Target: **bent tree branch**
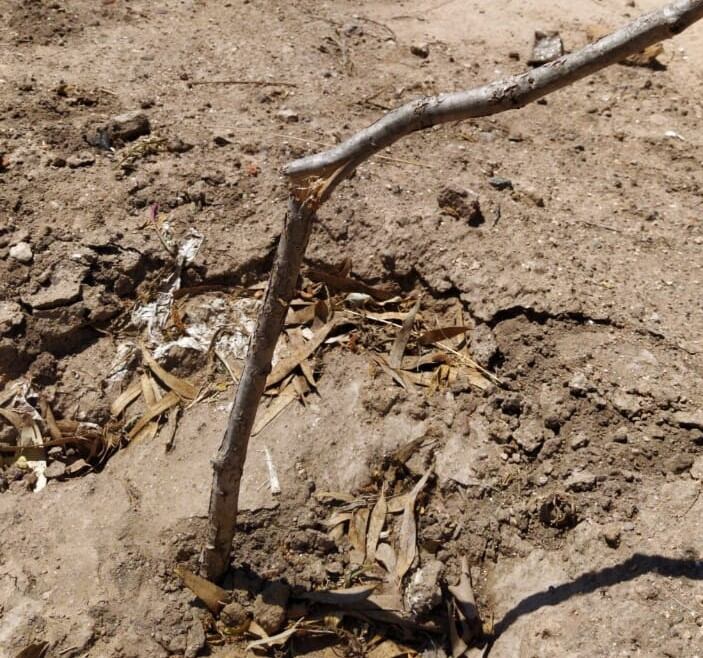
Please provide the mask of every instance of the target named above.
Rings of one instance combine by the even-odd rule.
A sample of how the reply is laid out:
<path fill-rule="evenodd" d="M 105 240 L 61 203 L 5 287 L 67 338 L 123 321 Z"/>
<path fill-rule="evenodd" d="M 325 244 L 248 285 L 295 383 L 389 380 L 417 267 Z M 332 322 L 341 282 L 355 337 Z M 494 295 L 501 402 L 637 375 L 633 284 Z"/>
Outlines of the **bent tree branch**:
<path fill-rule="evenodd" d="M 249 440 L 258 407 L 271 367 L 272 356 L 295 286 L 317 208 L 330 196 L 336 186 L 372 155 L 406 135 L 443 123 L 490 115 L 521 107 L 642 50 L 648 46 L 676 35 L 703 17 L 703 0 L 676 0 L 660 9 L 643 15 L 617 31 L 577 51 L 530 71 L 469 90 L 418 99 L 396 109 L 334 148 L 290 163 L 283 170 L 291 185 L 289 207 L 266 294 L 252 338 L 226 431 L 213 466 L 214 475 L 210 499 L 207 544 L 202 555 L 202 571 L 210 580 L 219 580 L 227 570 L 237 514 L 240 484 Z"/>

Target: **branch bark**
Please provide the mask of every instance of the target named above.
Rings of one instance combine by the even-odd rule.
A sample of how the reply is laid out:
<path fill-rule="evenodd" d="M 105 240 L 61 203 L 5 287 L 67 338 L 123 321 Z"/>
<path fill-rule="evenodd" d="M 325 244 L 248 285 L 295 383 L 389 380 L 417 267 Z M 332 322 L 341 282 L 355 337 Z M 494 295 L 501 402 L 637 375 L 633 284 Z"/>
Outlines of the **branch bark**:
<path fill-rule="evenodd" d="M 285 319 L 289 304 L 293 296 L 302 260 L 315 216 L 314 209 L 291 196 L 282 235 L 279 242 L 275 261 L 255 331 L 250 340 L 247 357 L 223 440 L 213 464 L 214 473 L 209 506 L 208 539 L 201 558 L 201 567 L 206 577 L 213 581 L 219 580 L 227 570 L 238 509 L 240 484 L 249 441 L 259 404 L 271 367 L 272 356 Z"/>
<path fill-rule="evenodd" d="M 676 0 L 662 8 L 643 15 L 622 28 L 581 49 L 535 69 L 473 89 L 417 99 L 389 112 L 376 122 L 332 149 L 291 162 L 284 167 L 284 173 L 294 184 L 306 188 L 312 179 L 327 178 L 342 167 L 350 174 L 357 166 L 377 152 L 408 134 L 440 124 L 490 115 L 521 107 L 644 49 L 648 46 L 676 35 L 703 17 L 703 0 Z"/>
<path fill-rule="evenodd" d="M 236 521 L 240 484 L 249 440 L 258 407 L 271 367 L 271 359 L 295 286 L 317 208 L 329 197 L 336 186 L 372 155 L 406 135 L 438 124 L 494 114 L 521 107 L 662 40 L 672 37 L 703 17 L 703 0 L 676 0 L 665 7 L 644 15 L 617 31 L 581 49 L 531 71 L 470 90 L 418 99 L 396 109 L 333 149 L 291 162 L 283 169 L 291 185 L 289 207 L 265 298 L 252 339 L 225 435 L 213 465 L 214 475 L 210 500 L 208 538 L 201 560 L 202 569 L 209 580 L 219 580 L 227 570 Z"/>

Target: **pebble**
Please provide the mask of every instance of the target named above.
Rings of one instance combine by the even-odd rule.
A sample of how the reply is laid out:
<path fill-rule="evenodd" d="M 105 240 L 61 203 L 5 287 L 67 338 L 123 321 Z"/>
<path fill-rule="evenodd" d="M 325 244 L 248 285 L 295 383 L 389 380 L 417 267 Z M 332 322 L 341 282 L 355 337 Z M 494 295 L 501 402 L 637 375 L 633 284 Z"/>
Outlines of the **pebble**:
<path fill-rule="evenodd" d="M 9 333 L 15 328 L 22 324 L 23 320 L 23 315 L 21 306 L 17 302 L 11 301 L 0 301 L 0 336 Z"/>
<path fill-rule="evenodd" d="M 427 58 L 429 55 L 429 45 L 426 43 L 419 43 L 415 44 L 412 44 L 410 48 L 410 52 L 414 55 L 423 59 Z"/>
<path fill-rule="evenodd" d="M 584 373 L 579 371 L 574 374 L 569 381 L 569 389 L 572 395 L 578 396 L 583 395 L 588 392 L 591 388 Z"/>
<path fill-rule="evenodd" d="M 588 437 L 583 433 L 578 433 L 570 439 L 570 445 L 571 449 L 576 450 L 587 446 L 589 442 Z"/>
<path fill-rule="evenodd" d="M 623 443 L 623 444 L 628 442 L 628 434 L 626 426 L 619 426 L 612 437 L 612 441 L 616 443 Z"/>
<path fill-rule="evenodd" d="M 698 456 L 694 462 L 691 468 L 690 473 L 693 479 L 699 480 L 703 480 L 703 456 Z"/>
<path fill-rule="evenodd" d="M 256 598 L 253 609 L 254 617 L 257 623 L 270 635 L 276 634 L 284 627 L 286 620 L 286 607 L 290 594 L 290 589 L 285 583 L 273 581 L 267 584 L 261 593 Z"/>
<path fill-rule="evenodd" d="M 514 433 L 514 437 L 519 446 L 527 453 L 537 453 L 544 442 L 544 434 L 542 424 L 538 419 L 532 419 L 522 424 Z"/>
<path fill-rule="evenodd" d="M 611 548 L 616 548 L 620 545 L 621 537 L 621 533 L 619 527 L 615 524 L 608 524 L 603 530 L 603 538 L 607 546 Z"/>
<path fill-rule="evenodd" d="M 694 460 L 692 455 L 683 453 L 685 454 L 678 454 L 666 460 L 666 466 L 667 470 L 674 474 L 680 474 L 690 470 L 694 464 Z"/>
<path fill-rule="evenodd" d="M 703 431 L 703 411 L 699 411 L 693 412 L 676 412 L 670 415 L 670 421 L 674 424 L 684 428 L 693 429 L 697 429 Z"/>
<path fill-rule="evenodd" d="M 89 151 L 83 151 L 66 158 L 65 163 L 69 168 L 74 169 L 91 166 L 95 163 L 95 157 Z"/>
<path fill-rule="evenodd" d="M 507 178 L 499 176 L 493 176 L 488 179 L 489 184 L 495 189 L 500 190 L 513 189 L 513 184 L 511 180 Z"/>
<path fill-rule="evenodd" d="M 280 119 L 287 123 L 297 123 L 299 120 L 299 114 L 292 110 L 285 108 L 277 112 L 276 116 Z"/>
<path fill-rule="evenodd" d="M 575 492 L 582 492 L 594 490 L 597 480 L 596 475 L 587 470 L 576 470 L 568 477 L 565 483 L 565 486 L 567 490 Z"/>
<path fill-rule="evenodd" d="M 23 241 L 16 244 L 10 248 L 9 253 L 10 257 L 21 263 L 27 264 L 31 262 L 33 258 L 33 253 L 30 245 L 26 242 Z"/>

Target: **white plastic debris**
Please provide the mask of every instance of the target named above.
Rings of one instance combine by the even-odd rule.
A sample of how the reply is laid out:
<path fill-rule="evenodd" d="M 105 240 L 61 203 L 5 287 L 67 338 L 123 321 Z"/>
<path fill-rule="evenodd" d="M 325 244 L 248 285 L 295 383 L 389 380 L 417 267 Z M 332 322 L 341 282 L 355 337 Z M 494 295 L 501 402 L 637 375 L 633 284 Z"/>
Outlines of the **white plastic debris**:
<path fill-rule="evenodd" d="M 273 495 L 277 495 L 281 493 L 280 483 L 271 454 L 268 448 L 264 447 L 265 458 L 269 476 L 270 491 Z"/>

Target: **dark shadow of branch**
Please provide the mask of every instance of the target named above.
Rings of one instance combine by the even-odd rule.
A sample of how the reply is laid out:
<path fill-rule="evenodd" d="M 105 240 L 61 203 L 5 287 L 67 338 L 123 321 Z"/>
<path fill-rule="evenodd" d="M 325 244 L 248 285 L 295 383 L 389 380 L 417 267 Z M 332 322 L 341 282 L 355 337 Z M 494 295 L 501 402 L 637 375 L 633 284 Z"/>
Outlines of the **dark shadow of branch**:
<path fill-rule="evenodd" d="M 543 607 L 558 605 L 573 597 L 588 594 L 600 589 L 632 580 L 648 573 L 653 573 L 668 577 L 681 578 L 688 578 L 692 580 L 703 580 L 703 560 L 670 558 L 658 555 L 649 555 L 637 553 L 623 562 L 597 571 L 586 572 L 572 581 L 537 592 L 526 597 L 504 615 L 495 625 L 493 634 L 488 639 L 488 647 L 484 656 L 488 655 L 491 647 L 498 637 L 503 633 L 521 617 L 534 612 Z"/>

